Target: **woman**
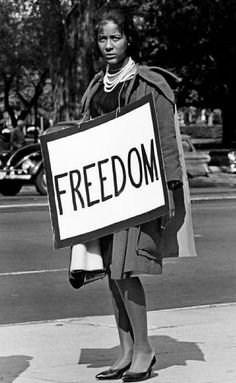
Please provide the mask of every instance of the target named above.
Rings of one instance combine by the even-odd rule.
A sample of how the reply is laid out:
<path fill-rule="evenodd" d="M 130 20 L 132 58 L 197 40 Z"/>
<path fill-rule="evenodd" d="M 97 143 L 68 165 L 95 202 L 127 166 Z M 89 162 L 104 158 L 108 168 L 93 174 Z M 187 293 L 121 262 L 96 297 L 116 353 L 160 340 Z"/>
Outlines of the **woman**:
<path fill-rule="evenodd" d="M 100 380 L 117 379 L 122 378 L 124 382 L 144 380 L 148 378 L 156 361 L 155 352 L 148 339 L 146 307 L 144 290 L 138 275 L 145 274 L 160 274 L 162 270 L 162 257 L 161 244 L 162 232 L 169 220 L 174 214 L 173 189 L 177 188 L 182 186 L 182 177 L 175 132 L 173 110 L 174 112 L 174 98 L 173 93 L 163 76 L 159 74 L 160 69 L 141 66 L 136 63 L 139 42 L 134 24 L 131 15 L 123 8 L 106 10 L 100 19 L 96 31 L 95 51 L 105 60 L 106 69 L 96 75 L 90 84 L 82 100 L 83 112 L 88 118 L 95 118 L 101 115 L 112 111 L 138 99 L 143 96 L 152 92 L 154 96 L 160 132 L 162 150 L 169 191 L 170 215 L 161 218 L 114 234 L 100 239 L 103 259 L 106 266 L 119 336 L 121 349 L 120 355 L 110 368 L 97 374 L 96 378 Z"/>

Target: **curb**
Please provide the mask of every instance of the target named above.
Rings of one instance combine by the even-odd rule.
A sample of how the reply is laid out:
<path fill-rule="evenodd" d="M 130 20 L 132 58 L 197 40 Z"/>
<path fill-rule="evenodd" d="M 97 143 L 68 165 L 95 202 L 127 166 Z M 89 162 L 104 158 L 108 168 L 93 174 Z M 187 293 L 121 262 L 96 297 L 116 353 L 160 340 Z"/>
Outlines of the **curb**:
<path fill-rule="evenodd" d="M 22 201 L 19 201 L 19 203 L 15 204 L 8 203 L 11 201 L 3 201 L 6 203 L 0 203 L 0 210 L 3 212 L 15 212 L 24 210 L 27 211 L 49 211 L 49 206 L 48 202 L 35 201 L 31 203 L 27 203 Z M 193 204 L 211 202 L 232 201 L 236 200 L 236 194 L 234 195 L 229 194 L 220 195 L 216 195 L 220 193 L 213 193 L 208 195 L 206 194 L 204 195 L 199 193 L 199 194 L 194 195 L 190 195 L 190 200 L 192 205 Z"/>
<path fill-rule="evenodd" d="M 212 196 L 191 196 L 190 199 L 192 204 L 197 203 L 211 202 L 224 201 L 231 201 L 236 200 L 236 195 L 229 195 L 219 196 L 216 195 Z"/>
<path fill-rule="evenodd" d="M 71 323 L 80 322 L 78 323 L 82 325 L 86 323 L 91 324 L 97 318 L 102 317 L 110 318 L 114 318 L 113 314 L 109 315 L 82 317 L 75 317 L 63 318 L 33 321 L 24 322 L 20 322 L 4 324 L 0 324 L 0 328 L 7 327 L 25 326 L 30 325 L 52 324 Z M 200 305 L 171 308 L 156 310 L 151 310 L 147 312 L 147 315 L 152 315 L 153 312 L 161 313 L 178 312 L 196 310 L 204 310 L 217 308 L 232 307 L 236 307 L 236 302 L 229 302 L 225 303 L 216 303 Z M 114 328 L 116 328 L 115 324 L 114 320 Z M 92 317 L 92 322 L 91 320 Z"/>

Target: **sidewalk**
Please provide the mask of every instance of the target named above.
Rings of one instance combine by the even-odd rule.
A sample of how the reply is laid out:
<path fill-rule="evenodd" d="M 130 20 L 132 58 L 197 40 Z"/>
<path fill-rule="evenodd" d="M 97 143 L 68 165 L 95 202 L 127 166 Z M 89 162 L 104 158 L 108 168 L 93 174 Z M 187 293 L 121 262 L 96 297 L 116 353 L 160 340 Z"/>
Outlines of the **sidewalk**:
<path fill-rule="evenodd" d="M 211 171 L 208 176 L 209 177 L 197 177 L 190 179 L 189 180 L 189 184 L 191 189 L 199 189 L 207 187 L 212 189 L 212 191 L 216 191 L 216 189 L 221 188 L 229 188 L 235 191 L 236 193 L 236 174 L 228 173 L 221 171 L 216 171 L 218 172 Z"/>
<path fill-rule="evenodd" d="M 189 180 L 190 191 L 191 199 L 192 203 L 199 202 L 203 202 L 209 200 L 213 201 L 222 200 L 229 200 L 236 199 L 236 174 L 232 174 L 218 171 L 216 172 L 211 172 L 208 177 L 197 177 Z"/>
<path fill-rule="evenodd" d="M 35 323 L 8 325 L 0 325 L 0 382 L 5 383 L 87 383 L 96 382 L 95 375 L 100 371 L 109 367 L 116 356 L 118 351 L 118 338 L 113 316 L 92 317 L 69 319 Z M 148 312 L 149 334 L 152 345 L 156 350 L 157 362 L 150 382 L 171 383 L 231 383 L 236 382 L 236 330 L 235 326 L 236 310 L 236 303 L 157 311 Z"/>

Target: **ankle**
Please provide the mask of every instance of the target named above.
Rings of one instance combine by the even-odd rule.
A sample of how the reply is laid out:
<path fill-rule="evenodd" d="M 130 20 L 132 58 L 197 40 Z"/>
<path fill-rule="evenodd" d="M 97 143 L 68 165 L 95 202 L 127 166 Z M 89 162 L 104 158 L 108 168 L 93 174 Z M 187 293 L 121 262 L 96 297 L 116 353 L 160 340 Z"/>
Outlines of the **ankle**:
<path fill-rule="evenodd" d="M 149 345 L 141 345 L 139 346 L 135 346 L 134 349 L 134 354 L 153 355 L 155 354 L 155 350 Z"/>
<path fill-rule="evenodd" d="M 127 348 L 123 349 L 122 347 L 121 349 L 121 353 L 122 357 L 129 358 L 131 358 L 132 360 L 133 352 L 134 352 L 133 347 L 128 349 Z"/>

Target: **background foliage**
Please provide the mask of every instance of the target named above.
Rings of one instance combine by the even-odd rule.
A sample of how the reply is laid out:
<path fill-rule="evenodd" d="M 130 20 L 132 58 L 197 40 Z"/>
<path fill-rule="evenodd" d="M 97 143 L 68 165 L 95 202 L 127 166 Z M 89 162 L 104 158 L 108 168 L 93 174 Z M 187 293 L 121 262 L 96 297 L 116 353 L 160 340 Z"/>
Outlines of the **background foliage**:
<path fill-rule="evenodd" d="M 2 101 L 2 108 L 8 112 L 14 127 L 18 117 L 23 118 L 34 111 L 36 120 L 39 113 L 56 120 L 79 118 L 81 97 L 89 81 L 100 65 L 92 61 L 90 44 L 94 37 L 93 33 L 98 10 L 105 4 L 115 5 L 124 4 L 130 7 L 133 11 L 140 34 L 140 41 L 142 48 L 142 64 L 161 66 L 172 71 L 181 77 L 182 81 L 177 92 L 178 106 L 186 106 L 190 105 L 205 108 L 221 108 L 223 115 L 223 142 L 226 147 L 236 143 L 235 104 L 235 67 L 236 61 L 235 42 L 236 0 L 149 0 L 142 2 L 135 0 L 118 1 L 112 0 L 23 0 L 15 1 L 0 0 L 0 90 Z"/>

